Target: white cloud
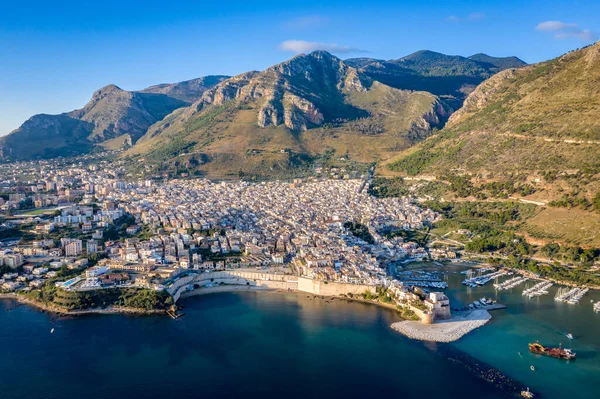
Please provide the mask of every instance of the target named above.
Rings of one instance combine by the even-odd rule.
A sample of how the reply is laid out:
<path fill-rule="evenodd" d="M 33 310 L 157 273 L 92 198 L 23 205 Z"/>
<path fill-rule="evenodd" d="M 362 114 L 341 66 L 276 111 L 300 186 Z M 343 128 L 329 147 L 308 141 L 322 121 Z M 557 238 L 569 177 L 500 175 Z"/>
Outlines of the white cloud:
<path fill-rule="evenodd" d="M 289 20 L 283 24 L 285 28 L 293 30 L 300 30 L 304 29 L 313 28 L 324 25 L 328 22 L 328 18 L 323 16 L 317 15 L 312 15 L 310 16 L 305 16 L 294 18 Z"/>
<path fill-rule="evenodd" d="M 451 15 L 446 18 L 446 21 L 458 23 L 460 22 L 473 21 L 480 20 L 485 18 L 485 14 L 482 12 L 473 12 L 465 16 L 460 17 L 462 16 Z"/>
<path fill-rule="evenodd" d="M 367 51 L 352 47 L 343 45 L 339 45 L 335 43 L 324 43 L 314 42 L 299 40 L 286 40 L 279 45 L 279 49 L 285 51 L 291 51 L 297 53 L 307 53 L 318 50 L 323 50 L 334 53 L 348 53 L 365 52 Z"/>
<path fill-rule="evenodd" d="M 540 23 L 536 26 L 536 30 L 548 33 L 552 33 L 556 39 L 575 38 L 586 41 L 591 41 L 595 40 L 595 35 L 590 30 L 581 28 L 578 24 L 572 23 L 567 23 L 559 21 L 547 21 Z"/>
<path fill-rule="evenodd" d="M 540 23 L 536 26 L 536 30 L 548 32 L 553 32 L 560 31 L 568 29 L 577 28 L 577 24 L 570 23 L 566 23 L 559 21 L 547 21 Z"/>

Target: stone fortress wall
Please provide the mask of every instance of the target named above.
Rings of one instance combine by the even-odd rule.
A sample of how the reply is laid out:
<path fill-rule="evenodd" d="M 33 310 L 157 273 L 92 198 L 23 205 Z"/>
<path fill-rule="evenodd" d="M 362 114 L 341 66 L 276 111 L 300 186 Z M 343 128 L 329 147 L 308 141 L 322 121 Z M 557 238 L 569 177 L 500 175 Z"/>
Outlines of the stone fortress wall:
<path fill-rule="evenodd" d="M 241 271 L 215 271 L 217 272 L 191 274 L 180 278 L 176 281 L 166 290 L 172 295 L 175 302 L 179 300 L 182 293 L 194 290 L 200 290 L 206 286 L 222 284 L 229 285 L 243 285 L 272 290 L 288 290 L 304 292 L 316 295 L 327 296 L 337 296 L 349 294 L 358 295 L 368 291 L 375 294 L 377 287 L 370 285 L 341 283 L 335 282 L 327 282 L 291 275 Z"/>

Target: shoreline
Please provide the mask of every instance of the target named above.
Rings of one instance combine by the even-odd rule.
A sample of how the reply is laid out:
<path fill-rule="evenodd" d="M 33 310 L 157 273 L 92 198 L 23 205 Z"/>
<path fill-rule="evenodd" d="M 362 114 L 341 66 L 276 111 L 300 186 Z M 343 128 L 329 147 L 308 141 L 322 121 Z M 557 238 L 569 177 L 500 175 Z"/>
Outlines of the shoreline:
<path fill-rule="evenodd" d="M 15 293 L 0 293 L 0 299 L 4 299 L 13 300 L 23 305 L 29 306 L 40 311 L 66 316 L 78 316 L 96 314 L 109 314 L 113 315 L 120 314 L 157 315 L 168 315 L 167 310 L 155 309 L 157 310 L 151 310 L 123 307 L 113 307 L 72 310 L 53 304 L 48 304 L 31 299 Z M 196 296 L 211 294 L 233 292 L 264 292 L 293 293 L 297 295 L 305 294 L 309 296 L 327 299 L 335 299 L 374 305 L 388 309 L 400 313 L 395 305 L 383 303 L 376 301 L 371 301 L 359 298 L 352 298 L 345 296 L 334 296 L 318 295 L 295 290 L 287 290 L 283 289 L 241 285 L 223 285 L 215 287 L 202 288 L 184 292 L 181 296 L 181 300 Z"/>
<path fill-rule="evenodd" d="M 66 316 L 76 316 L 96 314 L 126 314 L 149 315 L 167 315 L 167 311 L 159 309 L 152 310 L 124 307 L 116 307 L 96 308 L 75 310 L 71 310 L 55 305 L 48 304 L 36 301 L 14 293 L 7 294 L 0 294 L 0 299 L 4 299 L 13 300 L 21 304 L 29 306 L 40 311 Z"/>
<path fill-rule="evenodd" d="M 395 305 L 383 303 L 376 301 L 371 301 L 359 298 L 352 298 L 345 296 L 337 296 L 319 295 L 297 290 L 289 290 L 277 288 L 266 288 L 254 286 L 236 285 L 222 285 L 216 287 L 202 288 L 196 289 L 182 293 L 180 299 L 186 299 L 191 297 L 215 293 L 234 292 L 246 291 L 250 292 L 259 292 L 284 293 L 292 293 L 298 295 L 304 295 L 326 299 L 330 299 L 345 300 L 349 302 L 355 302 L 374 305 L 395 311 L 400 314 Z"/>

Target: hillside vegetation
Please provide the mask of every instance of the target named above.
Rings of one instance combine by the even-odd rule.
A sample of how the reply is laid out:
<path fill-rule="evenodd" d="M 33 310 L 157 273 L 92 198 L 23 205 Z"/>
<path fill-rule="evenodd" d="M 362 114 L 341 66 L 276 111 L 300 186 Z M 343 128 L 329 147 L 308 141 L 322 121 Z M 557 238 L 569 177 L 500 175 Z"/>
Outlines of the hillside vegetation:
<path fill-rule="evenodd" d="M 380 166 L 378 172 L 383 175 L 434 177 L 445 184 L 440 197 L 449 200 L 530 200 L 540 208 L 534 217 L 529 218 L 520 225 L 517 232 L 532 242 L 542 244 L 555 242 L 589 247 L 600 246 L 600 237 L 597 232 L 600 218 L 600 44 L 596 44 L 543 63 L 501 72 L 479 85 L 466 99 L 462 108 L 453 114 L 443 130 Z"/>
<path fill-rule="evenodd" d="M 598 153 L 600 141 L 600 43 L 550 61 L 518 69 L 512 69 L 499 73 L 482 84 L 466 99 L 463 107 L 453 115 L 442 132 L 400 156 L 395 162 L 390 163 L 389 168 L 413 175 L 424 173 L 444 173 L 451 170 L 474 173 L 490 172 L 521 172 L 534 173 L 551 171 L 559 174 L 574 170 L 594 174 L 600 173 L 600 157 Z"/>
<path fill-rule="evenodd" d="M 442 126 L 452 110 L 441 99 L 431 93 L 399 90 L 372 79 L 327 52 L 318 51 L 307 55 L 300 55 L 260 72 L 249 72 L 224 81 L 204 93 L 201 99 L 189 107 L 178 110 L 150 128 L 148 132 L 125 156 L 135 160 L 142 160 L 168 172 L 188 172 L 218 177 L 252 176 L 257 177 L 280 177 L 293 174 L 308 165 L 333 159 L 365 163 L 388 158 L 428 136 L 433 128 Z"/>

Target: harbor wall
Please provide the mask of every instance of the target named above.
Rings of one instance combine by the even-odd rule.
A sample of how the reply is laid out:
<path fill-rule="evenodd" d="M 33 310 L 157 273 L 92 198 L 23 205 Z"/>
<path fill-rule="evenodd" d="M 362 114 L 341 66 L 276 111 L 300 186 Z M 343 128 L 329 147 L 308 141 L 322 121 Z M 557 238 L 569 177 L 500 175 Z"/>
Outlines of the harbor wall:
<path fill-rule="evenodd" d="M 421 323 L 426 324 L 433 324 L 434 322 L 434 314 L 429 312 L 426 312 L 414 306 L 410 305 L 408 305 L 409 309 L 413 311 L 420 319 Z"/>
<path fill-rule="evenodd" d="M 244 285 L 267 289 L 299 291 L 322 296 L 337 296 L 350 294 L 355 295 L 359 295 L 364 294 L 366 290 L 376 295 L 376 286 L 361 284 L 355 284 L 332 282 L 326 282 L 303 277 L 299 277 L 291 275 L 254 272 L 232 271 L 216 271 L 218 272 L 192 274 L 187 276 L 182 277 L 173 283 L 167 290 L 176 303 L 180 298 L 182 293 L 207 286 L 223 284 L 230 285 Z"/>
<path fill-rule="evenodd" d="M 258 287 L 266 289 L 297 290 L 297 280 L 296 276 L 253 272 L 229 271 L 218 271 L 209 273 L 201 273 L 185 276 L 179 279 L 170 287 L 167 290 L 172 296 L 175 302 L 180 298 L 183 292 L 204 287 L 215 284 L 238 285 L 244 285 Z"/>
<path fill-rule="evenodd" d="M 363 294 L 369 290 L 372 294 L 376 294 L 376 286 L 371 285 L 330 282 L 315 280 L 303 277 L 298 277 L 298 290 L 316 295 L 329 296 L 337 296 L 350 294 L 355 295 Z"/>

